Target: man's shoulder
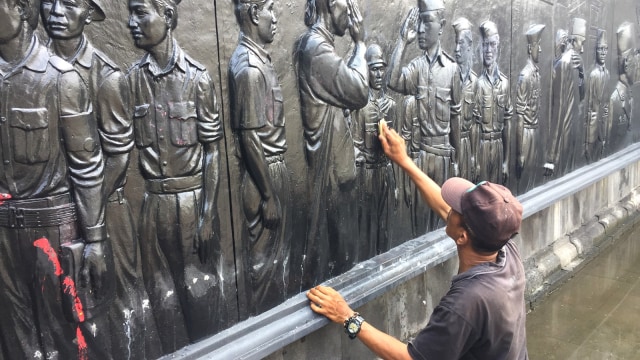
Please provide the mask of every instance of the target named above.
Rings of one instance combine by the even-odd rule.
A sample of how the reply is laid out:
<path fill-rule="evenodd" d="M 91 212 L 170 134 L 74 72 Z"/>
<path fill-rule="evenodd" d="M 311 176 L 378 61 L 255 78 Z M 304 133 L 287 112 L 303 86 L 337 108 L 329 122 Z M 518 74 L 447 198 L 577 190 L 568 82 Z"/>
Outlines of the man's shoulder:
<path fill-rule="evenodd" d="M 205 66 L 190 56 L 189 54 L 185 53 L 184 54 L 184 58 L 187 63 L 191 66 L 192 66 L 198 70 L 207 72 L 207 70 Z"/>
<path fill-rule="evenodd" d="M 108 67 L 112 69 L 114 71 L 119 71 L 120 69 L 119 67 L 113 60 L 100 50 L 94 47 L 93 50 L 93 56 L 101 63 L 103 67 Z"/>

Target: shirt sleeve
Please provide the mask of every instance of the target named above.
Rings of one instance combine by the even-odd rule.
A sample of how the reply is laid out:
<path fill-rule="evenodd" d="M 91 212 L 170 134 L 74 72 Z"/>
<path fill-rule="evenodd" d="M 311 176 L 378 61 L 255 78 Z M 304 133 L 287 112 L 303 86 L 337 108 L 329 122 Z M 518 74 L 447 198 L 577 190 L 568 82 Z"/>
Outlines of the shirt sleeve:
<path fill-rule="evenodd" d="M 418 360 L 431 360 L 436 359 L 440 360 L 459 359 L 471 346 L 477 338 L 476 332 L 472 325 L 458 314 L 444 306 L 438 305 L 431 316 L 428 324 L 408 345 L 408 351 L 412 358 Z"/>
<path fill-rule="evenodd" d="M 96 110 L 99 120 L 101 142 L 103 150 L 106 154 L 122 154 L 131 151 L 133 147 L 133 135 L 132 118 L 128 108 L 129 96 L 128 84 L 122 72 L 118 71 L 114 71 L 105 78 L 98 91 L 96 98 Z"/>
<path fill-rule="evenodd" d="M 233 103 L 232 128 L 242 130 L 263 128 L 267 123 L 266 112 L 267 106 L 267 99 L 265 79 L 262 73 L 258 68 L 247 66 L 242 69 L 234 76 L 232 85 L 234 94 Z"/>
<path fill-rule="evenodd" d="M 219 118 L 218 109 L 214 86 L 208 72 L 204 71 L 198 80 L 196 92 L 197 100 L 198 132 L 199 140 L 203 143 L 209 143 L 217 141 L 221 139 L 223 135 L 223 131 L 220 119 Z"/>

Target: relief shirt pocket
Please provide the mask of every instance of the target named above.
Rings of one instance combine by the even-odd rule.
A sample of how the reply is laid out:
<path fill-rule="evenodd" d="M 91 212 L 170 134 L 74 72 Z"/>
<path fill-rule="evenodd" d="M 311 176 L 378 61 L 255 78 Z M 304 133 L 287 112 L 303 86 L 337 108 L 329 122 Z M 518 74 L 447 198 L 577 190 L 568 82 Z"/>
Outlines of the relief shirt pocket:
<path fill-rule="evenodd" d="M 12 130 L 13 140 L 13 155 L 16 162 L 26 164 L 32 164 L 46 162 L 49 158 L 51 146 L 50 142 L 48 112 L 47 108 L 11 108 L 9 123 Z"/>
<path fill-rule="evenodd" d="M 436 95 L 436 118 L 441 121 L 446 122 L 450 121 L 450 112 L 451 90 L 448 88 L 443 88 L 437 87 L 435 97 Z"/>
<path fill-rule="evenodd" d="M 193 101 L 185 101 L 181 102 L 169 103 L 169 124 L 171 135 L 171 140 L 173 145 L 181 147 L 186 147 L 194 145 L 198 142 L 197 125 L 197 116 L 195 104 Z"/>

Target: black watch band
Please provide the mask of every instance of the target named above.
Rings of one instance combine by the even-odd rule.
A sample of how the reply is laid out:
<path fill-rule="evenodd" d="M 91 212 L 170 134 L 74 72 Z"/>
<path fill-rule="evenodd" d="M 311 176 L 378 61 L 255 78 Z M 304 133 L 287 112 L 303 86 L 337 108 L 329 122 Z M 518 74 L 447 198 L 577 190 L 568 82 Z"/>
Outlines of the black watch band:
<path fill-rule="evenodd" d="M 361 317 L 359 313 L 355 312 L 352 316 L 345 320 L 344 324 L 345 332 L 349 337 L 351 339 L 355 339 L 360 331 L 361 330 L 361 326 L 364 321 L 364 317 Z"/>

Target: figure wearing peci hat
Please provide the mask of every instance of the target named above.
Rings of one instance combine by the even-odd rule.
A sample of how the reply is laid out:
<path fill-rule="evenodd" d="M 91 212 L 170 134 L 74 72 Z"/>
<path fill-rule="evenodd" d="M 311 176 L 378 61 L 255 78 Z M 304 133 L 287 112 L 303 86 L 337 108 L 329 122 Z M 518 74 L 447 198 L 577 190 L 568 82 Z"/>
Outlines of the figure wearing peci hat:
<path fill-rule="evenodd" d="M 607 140 L 611 125 L 608 123 L 609 113 L 609 91 L 608 86 L 610 75 L 605 63 L 608 51 L 608 45 L 606 39 L 607 32 L 602 29 L 597 29 L 597 36 L 595 48 L 595 63 L 587 79 L 587 109 L 585 135 L 585 156 L 588 164 L 601 158 L 605 146 L 607 146 Z"/>
<path fill-rule="evenodd" d="M 418 7 L 410 10 L 401 26 L 400 33 L 389 63 L 389 88 L 402 94 L 415 96 L 418 121 L 420 125 L 421 134 L 419 155 L 423 168 L 438 184 L 442 184 L 446 179 L 458 173 L 460 139 L 461 84 L 459 80 L 458 68 L 453 58 L 444 52 L 440 40 L 446 24 L 444 16 L 444 2 L 440 0 L 417 0 Z M 421 55 L 409 61 L 404 58 L 406 47 L 417 39 L 419 48 L 425 52 Z M 431 212 L 426 229 L 418 229 L 419 233 L 436 228 L 439 220 Z"/>
<path fill-rule="evenodd" d="M 479 28 L 482 40 L 482 55 L 484 68 L 477 81 L 475 98 L 474 117 L 480 126 L 480 140 L 477 154 L 476 171 L 479 178 L 501 184 L 506 184 L 509 178 L 510 158 L 510 153 L 509 149 L 512 137 L 511 132 L 511 119 L 513 115 L 513 108 L 511 102 L 509 80 L 499 69 L 500 39 L 496 23 L 489 21 L 484 21 Z"/>
<path fill-rule="evenodd" d="M 574 169 L 576 157 L 583 155 L 584 151 L 583 117 L 579 106 L 585 95 L 584 76 L 581 54 L 586 34 L 586 20 L 579 18 L 572 18 L 566 51 L 561 56 L 554 64 L 552 76 L 551 116 L 549 120 L 550 126 L 549 140 L 545 156 L 544 171 L 544 176 L 563 176 Z"/>
<path fill-rule="evenodd" d="M 616 33 L 617 39 L 618 67 L 618 80 L 609 100 L 610 115 L 608 121 L 610 128 L 608 145 L 605 149 L 607 153 L 611 153 L 623 148 L 631 143 L 632 139 L 633 99 L 631 88 L 636 80 L 637 73 L 639 68 L 637 51 L 635 41 L 634 25 L 630 22 L 625 22 L 619 26 Z"/>
<path fill-rule="evenodd" d="M 532 24 L 526 32 L 528 56 L 527 63 L 521 71 L 518 79 L 515 103 L 516 119 L 516 174 L 518 181 L 518 192 L 523 193 L 533 188 L 538 181 L 536 176 L 542 164 L 542 160 L 540 143 L 539 124 L 541 92 L 540 73 L 537 65 L 542 51 L 541 38 L 545 25 L 541 24 Z"/>
<path fill-rule="evenodd" d="M 474 96 L 474 90 L 477 79 L 477 75 L 473 70 L 473 26 L 468 19 L 462 17 L 457 19 L 452 23 L 455 33 L 455 39 L 456 43 L 454 55 L 459 68 L 459 80 L 461 85 L 463 101 L 461 103 L 460 138 L 460 145 L 458 158 L 460 171 L 459 176 L 470 180 L 476 179 L 475 169 L 476 155 L 479 144 L 479 127 L 473 118 Z"/>

